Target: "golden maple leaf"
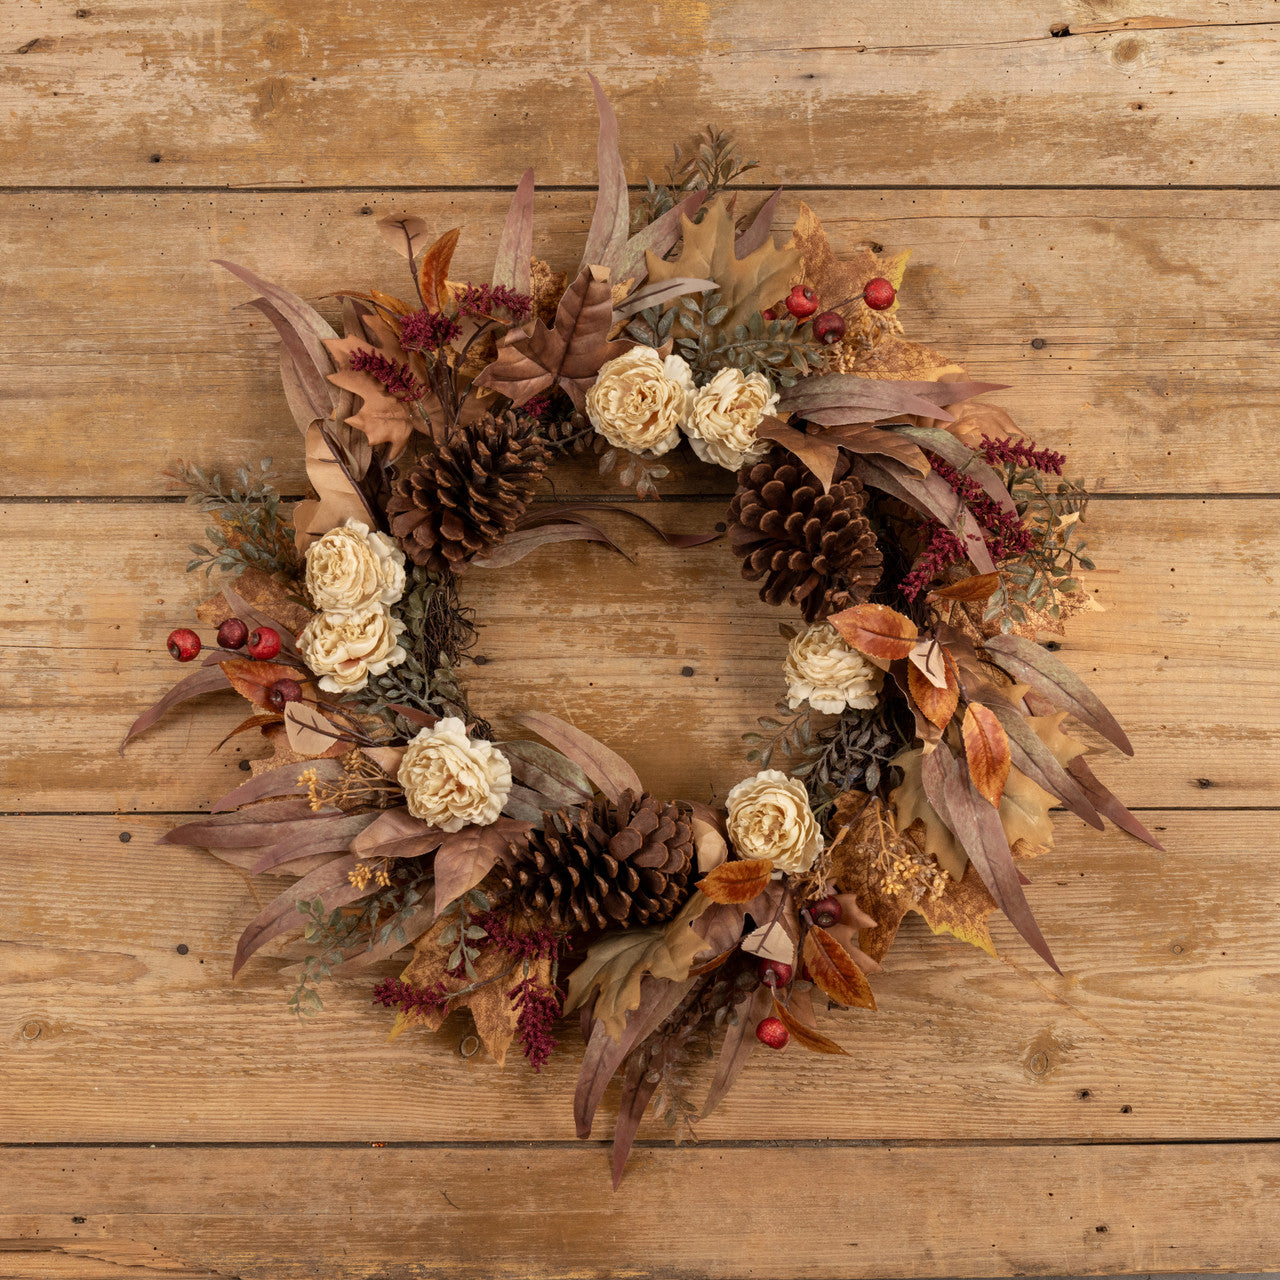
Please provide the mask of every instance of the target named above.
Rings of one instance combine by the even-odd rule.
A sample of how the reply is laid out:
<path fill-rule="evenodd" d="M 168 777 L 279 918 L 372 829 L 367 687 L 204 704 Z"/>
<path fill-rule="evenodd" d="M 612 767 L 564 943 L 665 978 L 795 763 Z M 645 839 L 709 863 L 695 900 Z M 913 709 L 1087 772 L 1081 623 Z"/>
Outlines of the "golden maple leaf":
<path fill-rule="evenodd" d="M 725 198 L 722 194 L 706 203 L 702 220 L 695 224 L 682 214 L 682 241 L 679 256 L 668 261 L 647 250 L 646 259 L 649 282 L 656 283 L 681 277 L 716 280 L 721 302 L 729 311 L 716 327 L 731 332 L 738 325 L 745 325 L 757 313 L 782 300 L 801 263 L 800 251 L 794 247 L 777 248 L 771 237 L 757 249 L 740 260 L 735 253 L 736 225 Z"/>
<path fill-rule="evenodd" d="M 840 259 L 832 248 L 820 221 L 808 206 L 802 203 L 793 229 L 791 243 L 802 254 L 801 272 L 789 282 L 802 283 L 814 288 L 822 311 L 835 310 L 849 319 L 862 311 L 861 296 L 868 281 L 875 278 L 888 279 L 897 291 L 901 284 L 910 250 L 881 257 L 862 245 L 849 257 Z M 895 297 L 894 304 L 880 315 L 892 315 L 897 309 L 899 300 Z"/>
<path fill-rule="evenodd" d="M 926 894 L 909 906 L 923 917 L 934 934 L 950 934 L 960 940 L 978 947 L 995 958 L 996 954 L 988 923 L 990 915 L 999 908 L 974 868 L 970 864 L 960 882 L 949 878 L 943 894 L 936 898 Z"/>

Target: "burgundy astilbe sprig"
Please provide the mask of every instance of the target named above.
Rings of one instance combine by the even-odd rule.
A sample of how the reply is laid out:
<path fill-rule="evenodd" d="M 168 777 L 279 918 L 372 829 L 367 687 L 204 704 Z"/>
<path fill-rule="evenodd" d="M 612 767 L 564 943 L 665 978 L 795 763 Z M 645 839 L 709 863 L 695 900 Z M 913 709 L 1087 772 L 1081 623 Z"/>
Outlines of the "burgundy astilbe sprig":
<path fill-rule="evenodd" d="M 442 312 L 429 310 L 424 308 L 402 318 L 400 340 L 406 350 L 421 352 L 438 351 L 460 336 L 461 328 L 456 319 Z"/>
<path fill-rule="evenodd" d="M 521 414 L 528 417 L 539 419 L 550 409 L 552 400 L 550 393 L 543 392 L 530 398 L 520 408 Z"/>
<path fill-rule="evenodd" d="M 899 589 L 906 599 L 913 601 L 951 566 L 964 560 L 966 555 L 963 545 L 955 535 L 936 522 L 929 522 L 930 536 L 913 569 L 899 584 Z"/>
<path fill-rule="evenodd" d="M 373 1002 L 384 1007 L 395 1008 L 406 1014 L 435 1012 L 444 1007 L 450 997 L 442 983 L 437 982 L 426 988 L 415 987 L 398 978 L 381 981 L 373 990 Z"/>
<path fill-rule="evenodd" d="M 1019 518 L 1010 514 L 996 503 L 976 480 L 960 472 L 940 458 L 932 457 L 930 461 L 933 468 L 965 503 L 983 529 L 993 559 L 1002 560 L 1026 554 L 1032 544 L 1032 535 Z"/>
<path fill-rule="evenodd" d="M 518 1011 L 517 1032 L 529 1063 L 535 1072 L 540 1071 L 550 1057 L 558 1043 L 553 1032 L 554 1024 L 561 1011 L 561 1001 L 558 992 L 543 987 L 533 978 L 527 977 L 508 993 L 508 997 Z"/>
<path fill-rule="evenodd" d="M 484 929 L 493 945 L 510 955 L 527 963 L 532 963 L 546 959 L 557 961 L 563 940 L 563 936 L 547 928 L 535 928 L 521 933 L 513 932 L 509 918 L 496 911 L 486 913 L 476 918 L 475 924 Z"/>
<path fill-rule="evenodd" d="M 404 366 L 378 353 L 359 347 L 348 356 L 349 369 L 367 373 L 381 383 L 390 395 L 403 402 L 414 402 L 423 398 L 426 393 L 425 386 Z"/>
<path fill-rule="evenodd" d="M 1000 438 L 996 440 L 983 434 L 979 451 L 988 465 L 1009 464 L 1024 467 L 1030 467 L 1045 473 L 1061 476 L 1066 460 L 1065 455 L 1046 449 L 1038 449 L 1033 442 Z"/>
<path fill-rule="evenodd" d="M 504 286 L 498 286 L 468 284 L 454 297 L 458 314 L 473 317 L 493 318 L 496 312 L 505 310 L 516 323 L 527 319 L 532 310 L 532 297 L 512 290 Z"/>

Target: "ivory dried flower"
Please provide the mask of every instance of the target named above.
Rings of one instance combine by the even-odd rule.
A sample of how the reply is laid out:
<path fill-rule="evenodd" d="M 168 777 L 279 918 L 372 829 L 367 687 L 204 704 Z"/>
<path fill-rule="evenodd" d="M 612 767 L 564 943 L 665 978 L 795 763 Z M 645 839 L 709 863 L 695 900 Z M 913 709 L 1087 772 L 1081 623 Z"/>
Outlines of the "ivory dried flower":
<path fill-rule="evenodd" d="M 379 532 L 371 532 L 369 526 L 354 518 L 348 518 L 343 525 L 330 530 L 309 546 L 306 552 L 306 587 L 317 609 L 330 612 L 363 610 L 375 604 L 389 606 L 400 600 L 405 587 L 404 554 L 389 537 Z"/>
<path fill-rule="evenodd" d="M 587 415 L 596 431 L 615 447 L 660 456 L 679 444 L 681 426 L 689 419 L 694 391 L 692 372 L 686 362 L 678 356 L 661 357 L 652 347 L 638 346 L 603 365 L 586 397 Z"/>
<path fill-rule="evenodd" d="M 799 633 L 790 641 L 784 664 L 784 672 L 788 686 L 788 704 L 793 710 L 806 701 L 815 711 L 837 714 L 849 709 L 870 709 L 876 706 L 883 681 L 883 672 L 850 646 L 829 622 L 820 622 Z"/>
<path fill-rule="evenodd" d="M 298 637 L 299 652 L 309 669 L 318 676 L 321 690 L 334 693 L 350 693 L 364 688 L 370 675 L 380 675 L 407 658 L 406 650 L 397 642 L 406 625 L 380 603 L 362 610 L 322 612 L 316 614 Z"/>
<path fill-rule="evenodd" d="M 738 368 L 722 368 L 709 383 L 696 392 L 686 432 L 697 456 L 704 461 L 736 471 L 749 462 L 756 462 L 771 447 L 771 442 L 758 440 L 758 432 L 763 419 L 776 411 L 779 397 L 767 377 L 757 371 L 746 375 Z"/>
<path fill-rule="evenodd" d="M 812 814 L 804 784 L 777 770 L 765 770 L 735 785 L 727 797 L 729 838 L 738 856 L 750 860 L 770 859 L 777 870 L 794 874 L 809 870 L 823 846 L 823 837 Z"/>
<path fill-rule="evenodd" d="M 488 826 L 497 820 L 509 797 L 512 785 L 511 763 L 490 741 L 469 738 L 463 720 L 446 716 L 433 727 L 420 730 L 407 747 L 397 774 L 411 814 L 446 832 L 455 832 L 468 825 Z"/>

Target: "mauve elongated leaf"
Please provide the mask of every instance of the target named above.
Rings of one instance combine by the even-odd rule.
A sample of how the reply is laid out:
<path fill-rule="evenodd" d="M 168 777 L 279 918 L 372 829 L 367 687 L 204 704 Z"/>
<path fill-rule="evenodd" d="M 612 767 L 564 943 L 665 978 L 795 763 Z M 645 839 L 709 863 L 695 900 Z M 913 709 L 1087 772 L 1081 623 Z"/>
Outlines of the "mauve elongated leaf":
<path fill-rule="evenodd" d="M 1062 801 L 1071 811 L 1098 830 L 1102 830 L 1104 825 L 1096 809 L 1078 783 L 1058 761 L 1016 708 L 1000 697 L 983 697 L 978 702 L 994 714 L 1005 731 L 1009 744 L 1012 764 L 1040 787 Z"/>
<path fill-rule="evenodd" d="M 420 857 L 437 850 L 447 834 L 410 814 L 406 808 L 395 808 L 383 812 L 352 841 L 351 850 L 363 859 L 397 857 Z"/>
<path fill-rule="evenodd" d="M 1094 729 L 1126 754 L 1132 756 L 1134 752 L 1127 735 L 1098 697 L 1064 662 L 1035 642 L 1016 635 L 1000 635 L 984 641 L 983 646 L 996 664 L 1016 681 L 1028 685 L 1048 698 L 1059 708 L 1069 712 Z"/>
<path fill-rule="evenodd" d="M 357 859 L 349 854 L 326 863 L 284 890 L 263 909 L 244 931 L 237 945 L 232 970 L 233 977 L 251 956 L 274 938 L 299 927 L 304 923 L 304 917 L 297 911 L 297 903 L 321 896 L 328 911 L 357 900 L 371 892 L 370 888 L 358 889 L 349 882 L 348 873 L 355 868 Z"/>
<path fill-rule="evenodd" d="M 980 573 L 993 573 L 996 569 L 978 523 L 968 508 L 941 477 L 935 471 L 923 476 L 887 458 L 857 456 L 852 459 L 852 468 L 864 484 L 884 491 L 937 520 L 959 537 L 970 560 Z"/>
<path fill-rule="evenodd" d="M 622 260 L 628 237 L 630 217 L 629 197 L 625 172 L 619 149 L 618 123 L 614 112 L 598 80 L 589 73 L 600 122 L 597 151 L 599 175 L 598 194 L 581 266 L 597 265 L 615 271 Z"/>
<path fill-rule="evenodd" d="M 649 1103 L 661 1080 L 659 1073 L 648 1070 L 648 1058 L 642 1045 L 627 1062 L 620 1096 L 611 1154 L 613 1189 L 617 1190 L 622 1178 L 626 1162 L 640 1124 Z"/>
<path fill-rule="evenodd" d="M 878 455 L 891 458 L 923 476 L 929 473 L 930 465 L 923 451 L 909 441 L 884 428 L 862 424 L 847 424 L 825 428 L 820 432 L 820 438 L 837 444 L 851 453 Z"/>
<path fill-rule="evenodd" d="M 546 806 L 545 799 L 539 793 L 517 783 L 513 782 L 506 802 L 501 811 L 502 815 L 525 822 L 542 829 L 543 813 Z"/>
<path fill-rule="evenodd" d="M 253 874 L 264 874 L 289 863 L 318 854 L 348 851 L 354 837 L 372 821 L 372 814 L 351 814 L 325 825 L 316 825 L 293 832 L 271 845 L 260 850 L 261 856 L 251 869 Z"/>
<path fill-rule="evenodd" d="M 1161 852 L 1165 851 L 1164 847 L 1154 836 L 1093 773 L 1082 755 L 1071 761 L 1067 768 L 1098 811 L 1122 829 Z"/>
<path fill-rule="evenodd" d="M 122 756 L 125 748 L 131 740 L 152 726 L 171 708 L 183 702 L 218 690 L 231 688 L 230 683 L 220 667 L 202 668 L 187 676 L 171 689 L 158 701 L 134 721 L 117 749 Z"/>
<path fill-rule="evenodd" d="M 1019 513 L 999 474 L 974 451 L 949 432 L 936 428 L 902 425 L 891 428 L 894 434 L 907 437 L 925 449 L 941 457 L 953 467 L 978 483 L 989 497 L 1007 514 L 1016 518 Z"/>
<path fill-rule="evenodd" d="M 584 541 L 605 544 L 633 563 L 635 559 L 615 542 L 611 536 L 597 526 L 585 521 L 553 523 L 519 529 L 507 535 L 494 550 L 482 556 L 474 557 L 469 563 L 476 567 L 486 569 L 504 568 L 518 562 L 543 546 L 565 542 Z"/>
<path fill-rule="evenodd" d="M 646 251 L 652 251 L 658 258 L 663 259 L 680 238 L 684 217 L 691 218 L 707 199 L 707 191 L 701 190 L 690 194 L 675 206 L 630 237 L 623 251 L 617 272 L 618 280 L 633 279 L 640 283 L 647 274 Z"/>
<path fill-rule="evenodd" d="M 961 844 L 993 898 L 1033 949 L 1057 972 L 1061 973 L 1027 903 L 998 813 L 976 790 L 965 766 L 945 743 L 923 757 L 921 764 L 922 781 L 927 799 Z"/>
<path fill-rule="evenodd" d="M 322 419 L 314 414 L 311 400 L 304 388 L 299 368 L 282 343 L 279 353 L 279 359 L 281 383 L 290 412 L 300 433 L 305 437 L 309 428 Z"/>
<path fill-rule="evenodd" d="M 669 533 L 650 518 L 639 512 L 619 504 L 594 502 L 573 502 L 535 509 L 520 520 L 520 527 L 532 527 L 567 516 L 588 512 L 599 512 L 622 516 L 639 522 L 656 534 L 667 545 L 677 548 L 686 549 L 716 541 L 724 535 L 714 531 L 700 534 Z"/>
<path fill-rule="evenodd" d="M 614 322 L 617 323 L 648 308 L 658 306 L 690 294 L 714 289 L 718 286 L 714 280 L 695 277 L 675 277 L 667 280 L 644 284 L 627 296 L 614 310 Z"/>
<path fill-rule="evenodd" d="M 298 783 L 297 779 L 304 768 L 315 768 L 320 780 L 333 780 L 342 774 L 341 765 L 332 760 L 326 761 L 314 761 L 287 764 L 265 772 L 236 788 L 219 799 L 210 809 L 215 814 L 227 812 L 256 801 L 275 796 L 295 796 L 306 793 L 306 785 Z"/>
<path fill-rule="evenodd" d="M 470 826 L 444 837 L 435 855 L 434 864 L 435 901 L 437 914 L 483 880 L 511 841 L 518 840 L 530 831 L 530 823 L 500 816 L 495 822 L 486 826 Z"/>
<path fill-rule="evenodd" d="M 269 845 L 289 832 L 311 828 L 315 824 L 331 823 L 343 815 L 335 812 L 319 813 L 312 811 L 307 800 L 290 799 L 207 817 L 179 825 L 162 837 L 164 843 L 207 848 L 246 848 Z"/>
<path fill-rule="evenodd" d="M 619 1040 L 615 1041 L 602 1022 L 597 1020 L 592 1024 L 575 1092 L 574 1109 L 577 1137 L 584 1139 L 590 1137 L 595 1113 L 611 1079 L 636 1044 L 650 1034 L 674 1011 L 694 984 L 694 978 L 678 983 L 646 976 L 642 981 L 640 1002 L 636 1009 L 628 1013 L 625 1028 Z"/>
<path fill-rule="evenodd" d="M 777 206 L 782 192 L 780 187 L 761 205 L 750 225 L 735 241 L 734 255 L 737 260 L 745 259 L 765 244 L 770 235 Z"/>
<path fill-rule="evenodd" d="M 735 1006 L 737 1021 L 727 1026 L 708 1093 L 699 1114 L 701 1119 L 707 1118 L 725 1097 L 748 1060 L 759 1044 L 755 1031 L 759 1022 L 770 1013 L 773 1001 L 772 989 L 762 985 Z"/>
<path fill-rule="evenodd" d="M 273 304 L 280 316 L 295 330 L 315 369 L 325 374 L 332 371 L 333 365 L 322 341 L 337 339 L 338 335 L 323 317 L 299 296 L 288 290 L 267 281 L 245 268 L 225 260 L 215 259 L 214 263 L 223 267 L 257 291 Z M 333 397 L 328 401 L 332 408 Z"/>
<path fill-rule="evenodd" d="M 924 415 L 942 420 L 954 420 L 951 415 L 938 408 L 935 402 L 920 394 L 918 388 L 930 385 L 881 379 L 873 379 L 850 374 L 829 374 L 819 378 L 802 379 L 780 393 L 779 408 L 799 415 L 811 421 L 831 425 L 872 421 L 896 414 Z"/>
<path fill-rule="evenodd" d="M 511 765 L 513 776 L 516 780 L 545 798 L 555 807 L 583 804 L 590 801 L 593 793 L 590 781 L 584 770 L 558 751 L 542 743 L 529 740 L 518 740 L 500 744 L 500 749 Z"/>
<path fill-rule="evenodd" d="M 494 287 L 505 287 L 526 295 L 531 293 L 531 264 L 533 245 L 534 170 L 530 168 L 524 172 L 513 196 L 495 254 L 492 282 Z"/>
<path fill-rule="evenodd" d="M 334 399 L 331 388 L 326 379 L 332 368 L 331 361 L 324 370 L 317 367 L 301 336 L 293 326 L 272 302 L 265 298 L 256 298 L 236 309 L 254 309 L 267 318 L 275 329 L 281 343 L 283 353 L 287 355 L 309 414 L 307 424 L 316 419 L 326 419 L 332 414 Z"/>
<path fill-rule="evenodd" d="M 638 797 L 644 790 L 634 768 L 620 756 L 584 732 L 549 713 L 534 711 L 521 716 L 520 721 L 580 767 L 602 793 L 616 804 L 623 791 L 630 790 Z"/>

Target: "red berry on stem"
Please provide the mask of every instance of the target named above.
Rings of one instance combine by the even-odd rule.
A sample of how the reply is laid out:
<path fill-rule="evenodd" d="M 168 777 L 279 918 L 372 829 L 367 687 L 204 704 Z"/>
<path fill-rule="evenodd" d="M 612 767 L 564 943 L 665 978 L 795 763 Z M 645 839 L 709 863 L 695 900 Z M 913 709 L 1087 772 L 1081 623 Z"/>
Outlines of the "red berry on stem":
<path fill-rule="evenodd" d="M 789 312 L 798 319 L 806 319 L 819 310 L 819 303 L 816 295 L 812 288 L 802 285 L 795 285 L 785 300 L 785 304 Z"/>
<path fill-rule="evenodd" d="M 873 278 L 864 286 L 863 299 L 867 306 L 873 310 L 882 311 L 892 306 L 896 297 L 896 291 L 891 282 L 883 278 Z"/>
<path fill-rule="evenodd" d="M 792 966 L 784 963 L 772 960 L 763 960 L 760 965 L 760 979 L 766 985 L 772 987 L 780 987 L 788 985 L 792 981 L 793 971 Z"/>
<path fill-rule="evenodd" d="M 255 630 L 249 635 L 247 645 L 248 651 L 252 658 L 259 660 L 269 660 L 277 656 L 281 647 L 281 641 L 278 633 L 275 629 L 268 627 L 262 627 Z"/>
<path fill-rule="evenodd" d="M 185 662 L 191 661 L 199 655 L 202 645 L 199 636 L 189 628 L 179 628 L 170 633 L 167 642 L 167 647 L 171 656 L 178 661 Z"/>
<path fill-rule="evenodd" d="M 219 646 L 229 649 L 238 649 L 245 645 L 249 635 L 248 627 L 242 620 L 234 617 L 227 619 L 218 627 L 217 638 Z"/>
<path fill-rule="evenodd" d="M 824 312 L 814 318 L 812 324 L 814 336 L 825 345 L 831 345 L 842 340 L 846 332 L 846 324 L 843 318 L 836 312 Z"/>
<path fill-rule="evenodd" d="M 813 903 L 809 908 L 809 912 L 814 923 L 820 927 L 827 928 L 840 922 L 842 914 L 841 904 L 835 897 L 830 896 Z"/>
<path fill-rule="evenodd" d="M 780 1050 L 786 1047 L 790 1038 L 790 1034 L 781 1020 L 775 1017 L 767 1017 L 760 1022 L 756 1029 L 757 1039 L 763 1044 L 770 1048 Z"/>
<path fill-rule="evenodd" d="M 763 319 L 768 322 L 776 321 L 778 317 L 776 311 L 772 308 L 768 308 L 761 313 Z"/>
<path fill-rule="evenodd" d="M 302 698 L 302 688 L 298 682 L 290 678 L 282 678 L 274 683 L 267 692 L 267 700 L 270 706 L 277 711 L 281 711 L 287 703 L 299 702 Z"/>

